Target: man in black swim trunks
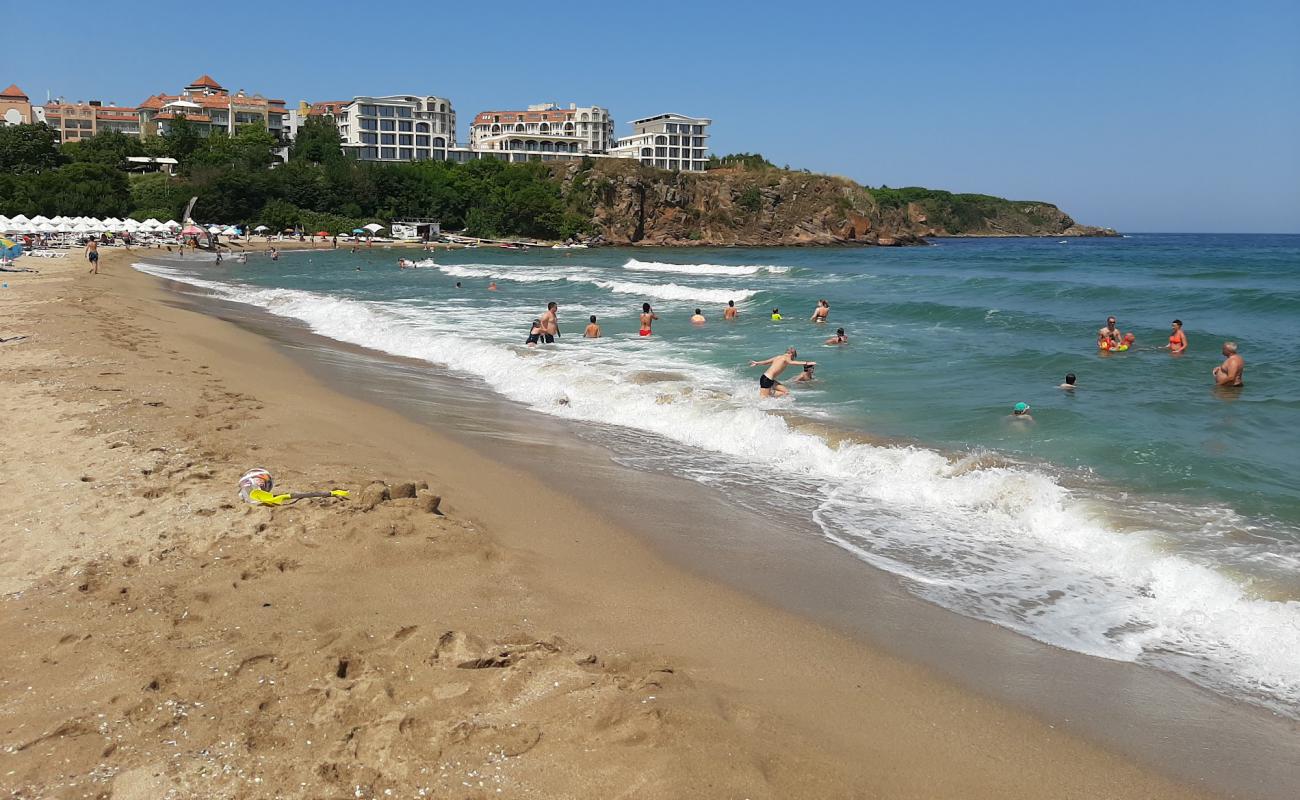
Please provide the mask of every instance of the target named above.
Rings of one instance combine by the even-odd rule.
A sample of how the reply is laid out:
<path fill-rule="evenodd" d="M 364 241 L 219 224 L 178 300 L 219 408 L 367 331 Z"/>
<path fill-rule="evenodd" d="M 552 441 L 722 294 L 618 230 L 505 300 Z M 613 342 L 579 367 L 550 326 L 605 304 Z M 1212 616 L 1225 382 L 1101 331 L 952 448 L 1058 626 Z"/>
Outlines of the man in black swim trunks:
<path fill-rule="evenodd" d="M 788 394 L 786 387 L 782 385 L 778 379 L 782 372 L 789 366 L 815 366 L 816 362 L 794 360 L 798 357 L 795 347 L 790 347 L 786 352 L 763 361 L 750 361 L 750 367 L 770 365 L 759 380 L 760 390 L 760 397 L 782 397 Z"/>
<path fill-rule="evenodd" d="M 541 341 L 549 344 L 554 343 L 555 338 L 559 336 L 558 322 L 557 318 L 558 306 L 556 302 L 553 301 L 548 303 L 546 312 L 540 317 L 541 325 Z"/>

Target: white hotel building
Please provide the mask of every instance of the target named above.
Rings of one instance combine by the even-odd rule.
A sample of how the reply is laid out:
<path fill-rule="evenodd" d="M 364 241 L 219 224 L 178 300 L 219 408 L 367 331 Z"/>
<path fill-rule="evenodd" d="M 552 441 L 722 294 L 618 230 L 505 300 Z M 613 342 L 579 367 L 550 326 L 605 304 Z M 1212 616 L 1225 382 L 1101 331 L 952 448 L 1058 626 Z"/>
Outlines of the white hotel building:
<path fill-rule="evenodd" d="M 597 106 L 583 107 L 571 104 L 566 108 L 547 103 L 531 105 L 525 110 L 485 111 L 476 115 L 470 131 L 469 148 L 476 152 L 489 153 L 512 160 L 528 160 L 534 155 L 543 160 L 554 160 L 556 154 L 583 155 L 606 153 L 614 142 L 614 127 L 609 110 Z"/>
<path fill-rule="evenodd" d="M 695 118 L 673 113 L 668 113 L 636 120 L 631 123 L 635 132 L 630 136 L 619 138 L 614 147 L 608 151 L 611 156 L 638 160 L 644 165 L 667 169 L 687 171 L 705 171 L 708 160 L 708 130 L 711 120 L 707 118 Z"/>
<path fill-rule="evenodd" d="M 290 115 L 294 136 L 305 117 L 329 115 L 333 117 L 345 151 L 355 154 L 359 160 L 389 162 L 427 160 L 447 160 L 449 151 L 455 147 L 456 116 L 451 102 L 447 97 L 395 95 L 391 96 L 359 96 L 351 100 L 314 103 Z"/>

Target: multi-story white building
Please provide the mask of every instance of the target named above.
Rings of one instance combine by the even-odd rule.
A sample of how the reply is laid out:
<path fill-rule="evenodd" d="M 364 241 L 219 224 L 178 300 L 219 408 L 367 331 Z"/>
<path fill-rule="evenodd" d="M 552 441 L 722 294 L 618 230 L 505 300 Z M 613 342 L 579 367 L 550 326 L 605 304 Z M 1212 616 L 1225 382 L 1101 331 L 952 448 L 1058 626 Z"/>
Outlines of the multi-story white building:
<path fill-rule="evenodd" d="M 581 107 L 571 103 L 567 109 L 547 103 L 531 105 L 525 110 L 497 111 L 483 111 L 476 116 L 470 130 L 469 148 L 474 151 L 498 153 L 507 152 L 513 157 L 509 160 L 524 160 L 533 154 L 550 161 L 558 154 L 606 154 L 613 143 L 613 123 L 608 110 L 599 106 Z M 522 153 L 522 158 L 512 158 Z"/>
<path fill-rule="evenodd" d="M 630 136 L 619 138 L 609 154 L 616 157 L 636 159 L 646 166 L 686 171 L 705 171 L 708 160 L 708 130 L 711 120 L 707 118 L 695 118 L 673 113 L 667 113 L 636 120 L 631 123 L 635 132 Z"/>
<path fill-rule="evenodd" d="M 455 147 L 456 117 L 451 101 L 444 97 L 395 95 L 391 96 L 360 96 L 348 101 L 331 101 L 315 103 L 291 116 L 290 126 L 294 134 L 307 116 L 333 116 L 345 150 L 354 153 L 359 160 L 388 162 L 424 160 L 447 160 L 449 150 Z"/>

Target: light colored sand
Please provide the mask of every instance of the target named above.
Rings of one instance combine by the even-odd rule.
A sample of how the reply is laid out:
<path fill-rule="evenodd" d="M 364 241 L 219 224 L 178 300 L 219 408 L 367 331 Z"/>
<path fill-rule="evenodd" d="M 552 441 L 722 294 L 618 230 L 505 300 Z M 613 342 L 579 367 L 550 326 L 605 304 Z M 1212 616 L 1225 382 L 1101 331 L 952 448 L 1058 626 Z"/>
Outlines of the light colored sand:
<path fill-rule="evenodd" d="M 131 254 L 108 252 L 99 278 L 85 276 L 79 259 L 42 266 L 42 275 L 13 275 L 0 301 L 0 335 L 29 334 L 27 341 L 0 346 L 5 447 L 0 458 L 0 590 L 0 785 L 18 797 L 583 797 L 1187 798 L 1197 794 L 1019 713 L 963 692 L 912 666 L 666 565 L 632 537 L 526 475 L 495 464 L 420 426 L 323 388 L 259 339 L 228 324 L 166 305 L 154 281 L 128 270 Z M 234 494 L 235 479 L 251 465 L 271 468 L 283 488 L 360 487 L 374 478 L 427 481 L 446 498 L 439 518 L 402 499 L 363 512 L 357 504 L 308 502 L 278 510 L 245 507 Z"/>

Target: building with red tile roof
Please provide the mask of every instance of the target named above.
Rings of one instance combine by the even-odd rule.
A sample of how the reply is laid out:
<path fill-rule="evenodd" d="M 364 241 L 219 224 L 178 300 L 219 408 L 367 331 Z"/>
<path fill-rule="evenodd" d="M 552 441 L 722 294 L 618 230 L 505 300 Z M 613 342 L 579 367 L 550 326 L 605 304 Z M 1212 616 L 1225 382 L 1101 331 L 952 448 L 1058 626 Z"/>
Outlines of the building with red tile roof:
<path fill-rule="evenodd" d="M 223 130 L 231 134 L 241 126 L 260 122 L 267 130 L 283 138 L 287 112 L 284 99 L 266 98 L 259 94 L 247 94 L 241 89 L 233 94 L 210 76 L 204 73 L 193 81 L 178 95 L 161 94 L 151 96 L 137 106 L 142 135 L 164 134 L 169 123 L 181 117 L 197 126 L 201 135 L 206 135 L 215 130 Z"/>
<path fill-rule="evenodd" d="M 0 94 L 0 125 L 12 125 L 27 124 L 33 122 L 33 110 L 28 97 L 16 84 L 12 84 Z"/>
<path fill-rule="evenodd" d="M 99 132 L 113 130 L 132 136 L 140 136 L 140 119 L 136 109 L 127 107 L 105 106 L 99 101 L 69 103 L 60 101 L 48 103 L 44 108 L 45 122 L 58 133 L 62 142 L 73 142 L 93 136 Z"/>

